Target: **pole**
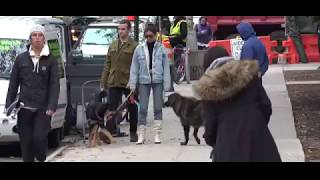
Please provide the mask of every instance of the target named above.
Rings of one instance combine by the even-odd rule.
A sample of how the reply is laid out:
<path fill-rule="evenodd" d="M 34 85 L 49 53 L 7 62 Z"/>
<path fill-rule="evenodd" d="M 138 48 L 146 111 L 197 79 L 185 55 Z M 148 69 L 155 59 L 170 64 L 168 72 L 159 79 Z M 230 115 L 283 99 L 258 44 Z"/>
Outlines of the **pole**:
<path fill-rule="evenodd" d="M 193 16 L 187 16 L 188 33 L 187 38 L 187 46 L 185 54 L 185 71 L 187 84 L 190 84 L 190 71 L 189 58 L 190 50 L 194 50 L 195 48 L 194 36 L 193 23 Z"/>
<path fill-rule="evenodd" d="M 162 44 L 162 27 L 161 20 L 161 16 L 158 16 L 159 24 L 159 33 L 160 35 L 159 40 Z"/>
<path fill-rule="evenodd" d="M 135 16 L 134 23 L 134 40 L 137 42 L 139 42 L 139 16 Z"/>
<path fill-rule="evenodd" d="M 188 48 L 186 48 L 185 55 L 185 71 L 187 84 L 190 84 L 190 70 L 189 61 L 189 57 L 190 49 Z"/>

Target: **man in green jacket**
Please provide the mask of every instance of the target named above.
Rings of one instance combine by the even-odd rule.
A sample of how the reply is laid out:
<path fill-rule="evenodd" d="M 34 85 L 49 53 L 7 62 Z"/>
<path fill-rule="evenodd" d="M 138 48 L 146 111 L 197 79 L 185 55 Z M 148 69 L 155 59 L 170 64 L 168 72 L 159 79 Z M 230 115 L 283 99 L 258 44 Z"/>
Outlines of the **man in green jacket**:
<path fill-rule="evenodd" d="M 111 110 L 115 110 L 121 103 L 123 94 L 128 97 L 130 90 L 127 86 L 129 79 L 130 70 L 132 59 L 133 54 L 135 49 L 138 44 L 131 38 L 129 37 L 129 33 L 131 29 L 131 25 L 130 21 L 126 20 L 122 20 L 119 24 L 118 29 L 119 34 L 119 38 L 113 41 L 109 48 L 106 61 L 104 70 L 102 74 L 101 81 L 101 90 L 108 90 L 109 99 L 111 106 Z M 137 142 L 137 133 L 136 135 L 137 128 L 138 108 L 136 104 L 129 104 L 128 110 L 130 117 L 130 142 Z M 117 128 L 116 130 L 117 117 L 112 119 L 116 122 L 110 123 L 113 125 L 109 129 L 112 134 L 116 132 L 119 137 L 123 134 Z M 119 113 L 118 117 L 121 115 Z"/>

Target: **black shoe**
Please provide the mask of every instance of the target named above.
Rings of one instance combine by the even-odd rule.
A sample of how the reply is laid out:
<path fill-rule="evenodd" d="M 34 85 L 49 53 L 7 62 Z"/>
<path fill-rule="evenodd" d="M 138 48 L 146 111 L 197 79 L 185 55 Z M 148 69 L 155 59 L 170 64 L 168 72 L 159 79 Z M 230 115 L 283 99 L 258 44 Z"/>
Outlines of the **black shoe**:
<path fill-rule="evenodd" d="M 137 133 L 133 132 L 130 132 L 130 142 L 137 142 L 138 141 L 138 137 Z"/>
<path fill-rule="evenodd" d="M 127 133 L 123 132 L 119 132 L 111 135 L 114 137 L 126 137 L 129 135 Z"/>

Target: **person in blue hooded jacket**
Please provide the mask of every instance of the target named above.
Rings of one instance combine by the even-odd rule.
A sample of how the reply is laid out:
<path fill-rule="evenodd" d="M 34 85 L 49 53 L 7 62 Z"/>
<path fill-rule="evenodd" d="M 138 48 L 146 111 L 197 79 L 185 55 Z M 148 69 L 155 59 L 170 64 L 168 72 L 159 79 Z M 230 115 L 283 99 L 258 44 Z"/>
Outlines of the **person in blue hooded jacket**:
<path fill-rule="evenodd" d="M 244 41 L 244 43 L 241 51 L 240 60 L 246 60 L 250 59 L 254 60 L 258 60 L 259 68 L 259 76 L 261 77 L 265 74 L 268 69 L 269 64 L 269 60 L 266 51 L 266 49 L 262 42 L 258 39 L 254 30 L 251 24 L 246 22 L 241 22 L 236 28 L 241 37 Z"/>

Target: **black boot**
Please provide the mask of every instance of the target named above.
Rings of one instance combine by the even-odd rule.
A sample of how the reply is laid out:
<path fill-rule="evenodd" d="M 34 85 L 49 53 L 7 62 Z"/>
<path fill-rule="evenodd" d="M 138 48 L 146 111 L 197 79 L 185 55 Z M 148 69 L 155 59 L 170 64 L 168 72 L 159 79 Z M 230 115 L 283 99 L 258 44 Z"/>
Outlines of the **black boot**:
<path fill-rule="evenodd" d="M 138 140 L 138 136 L 136 132 L 130 132 L 130 142 L 137 142 Z"/>

